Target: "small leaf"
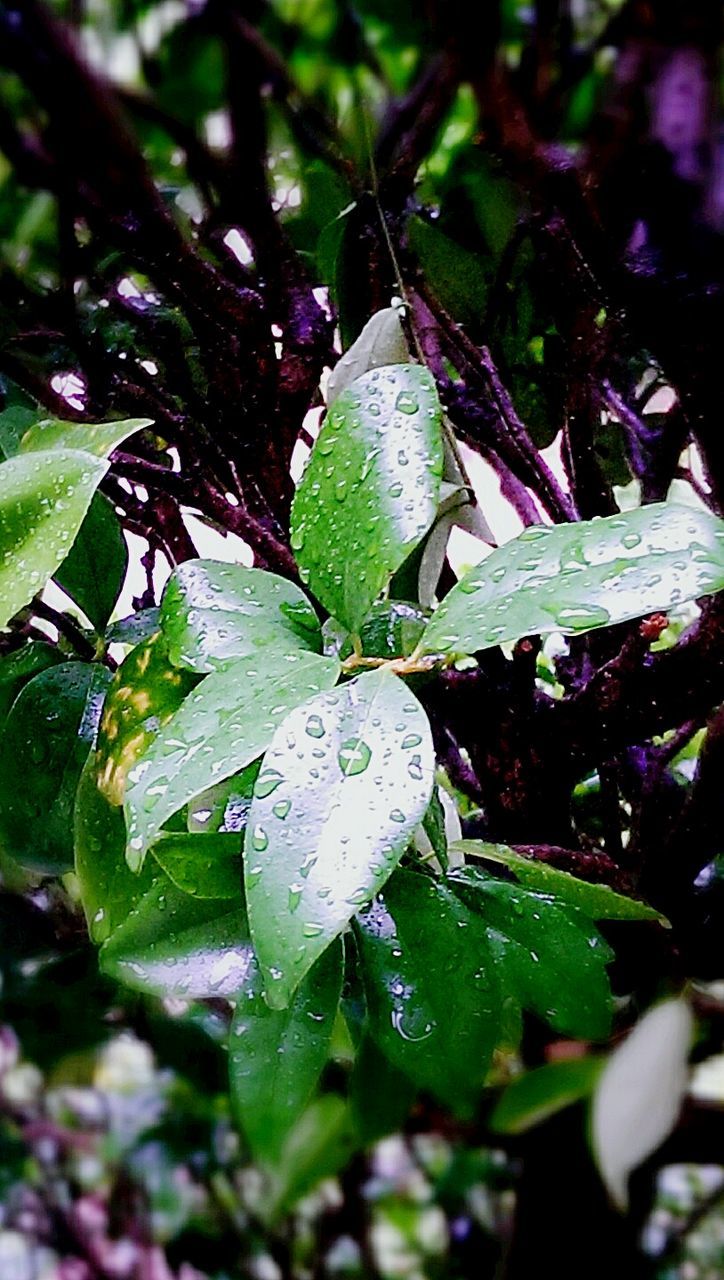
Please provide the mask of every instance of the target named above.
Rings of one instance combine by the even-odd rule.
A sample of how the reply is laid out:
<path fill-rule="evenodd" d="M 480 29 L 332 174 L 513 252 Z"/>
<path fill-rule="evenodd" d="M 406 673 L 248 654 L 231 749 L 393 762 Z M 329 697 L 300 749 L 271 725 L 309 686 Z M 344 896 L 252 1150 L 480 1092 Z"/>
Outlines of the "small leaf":
<path fill-rule="evenodd" d="M 22 688 L 36 675 L 49 667 L 63 662 L 64 656 L 57 647 L 43 641 L 30 641 L 20 648 L 0 658 L 0 725 L 4 719 Z"/>
<path fill-rule="evenodd" d="M 102 632 L 114 608 L 124 580 L 128 559 L 128 550 L 113 506 L 103 494 L 96 492 L 71 549 L 55 575 L 56 581 L 83 611 L 97 632 Z"/>
<path fill-rule="evenodd" d="M 594 1153 L 603 1179 L 613 1199 L 622 1210 L 628 1204 L 628 1182 L 631 1172 L 659 1147 L 674 1127 L 686 1091 L 688 1055 L 693 1031 L 692 1014 L 686 1001 L 676 998 L 657 1004 L 644 1015 L 624 1042 L 614 1050 L 605 1066 L 594 1095 L 592 1110 L 592 1137 Z"/>
<path fill-rule="evenodd" d="M 410 355 L 398 310 L 390 306 L 375 313 L 365 325 L 355 342 L 340 359 L 329 377 L 326 395 L 328 407 L 348 388 L 355 379 L 377 367 L 410 362 Z"/>
<path fill-rule="evenodd" d="M 134 646 L 148 640 L 160 630 L 160 608 L 152 607 L 137 612 L 115 622 L 110 625 L 106 633 L 107 644 L 116 643 Z"/>
<path fill-rule="evenodd" d="M 254 656 L 260 649 L 275 648 L 281 655 L 298 650 L 321 651 L 322 641 L 319 621 L 310 603 L 298 587 L 277 575 L 260 570 L 208 560 L 189 560 L 176 569 L 165 589 L 161 610 L 162 626 L 170 657 L 175 664 L 202 673 L 219 669 L 236 659 Z"/>
<path fill-rule="evenodd" d="M 423 709 L 401 680 L 387 672 L 374 670 L 299 706 L 281 723 L 264 758 L 255 791 L 244 847 L 245 878 L 250 924 L 270 1006 L 283 1009 L 309 967 L 391 874 L 428 805 L 433 779 L 434 757 L 430 728 Z"/>
<path fill-rule="evenodd" d="M 489 947 L 496 959 L 504 992 L 512 994 L 523 1007 L 531 1009 L 561 1033 L 587 1039 L 604 1039 L 610 1030 L 611 996 L 605 966 L 614 956 L 592 924 L 549 896 L 489 877 L 469 866 L 453 872 L 448 882 L 470 908 L 476 911 L 485 925 Z"/>
<path fill-rule="evenodd" d="M 271 1010 L 264 1000 L 262 978 L 256 962 L 250 967 L 243 988 L 239 991 L 229 1039 L 230 1088 L 233 1110 L 256 1158 L 273 1163 L 277 1162 L 285 1140 L 309 1100 L 327 1059 L 331 1034 L 342 986 L 342 947 L 337 941 L 316 963 L 299 986 L 289 1007 L 281 1011 Z"/>
<path fill-rule="evenodd" d="M 290 1133 L 274 1172 L 269 1201 L 264 1206 L 266 1219 L 275 1222 L 302 1197 L 310 1192 L 321 1180 L 332 1176 L 347 1164 L 358 1141 L 350 1108 L 339 1095 L 328 1093 L 312 1101 Z"/>
<path fill-rule="evenodd" d="M 34 424 L 24 435 L 20 444 L 20 452 L 24 454 L 40 451 L 52 451 L 79 450 L 104 460 L 124 441 L 133 434 L 153 425 L 153 419 L 139 418 L 96 424 L 69 422 L 53 419 L 44 419 Z"/>
<path fill-rule="evenodd" d="M 211 785 L 239 772 L 264 751 L 278 725 L 292 708 L 311 694 L 334 685 L 339 669 L 337 661 L 301 651 L 281 659 L 274 653 L 259 654 L 256 659 L 242 659 L 207 677 L 163 727 L 131 771 L 125 800 L 128 831 L 127 858 L 133 870 L 141 866 L 147 848 L 157 837 L 166 821 L 190 800 Z"/>
<path fill-rule="evenodd" d="M 189 834 L 170 832 L 161 835 L 151 847 L 153 857 L 177 888 L 194 897 L 224 899 L 239 897 L 242 872 L 240 835 L 232 833 Z"/>
<path fill-rule="evenodd" d="M 434 614 L 422 640 L 424 652 L 471 654 L 490 646 L 548 632 L 575 634 L 641 617 L 724 589 L 724 522 L 707 512 L 671 504 L 653 504 L 619 515 L 551 527 L 532 527 L 492 553 L 458 582 Z"/>
<path fill-rule="evenodd" d="M 73 806 L 81 771 L 94 739 L 110 675 L 104 668 L 79 662 L 70 662 L 48 668 L 27 683 L 16 699 L 0 734 L 0 756 L 4 762 L 0 782 L 0 841 L 4 850 L 23 865 L 48 873 L 63 873 L 73 866 Z"/>
<path fill-rule="evenodd" d="M 601 1057 L 585 1057 L 548 1063 L 536 1069 L 527 1071 L 507 1086 L 490 1116 L 489 1123 L 492 1131 L 511 1134 L 523 1133 L 570 1105 L 577 1103 L 591 1094 L 601 1073 L 603 1063 Z"/>
<path fill-rule="evenodd" d="M 187 824 L 189 832 L 211 833 L 240 833 L 245 830 L 252 801 L 254 785 L 259 772 L 260 761 L 256 760 L 239 773 L 203 791 L 189 802 L 187 813 Z M 239 841 L 239 851 L 243 842 Z"/>
<path fill-rule="evenodd" d="M 670 927 L 668 920 L 648 904 L 622 895 L 604 884 L 587 882 L 533 858 L 524 857 L 506 846 L 472 840 L 455 843 L 455 850 L 462 854 L 478 857 L 506 866 L 521 884 L 554 896 L 576 908 L 591 919 L 604 919 L 637 921 L 642 920 L 656 921 L 666 927 Z"/>
<path fill-rule="evenodd" d="M 80 528 L 96 489 L 107 469 L 107 464 L 88 454 L 69 450 L 14 457 L 0 464 L 0 628 L 5 627 L 8 621 L 42 589 L 66 556 Z"/>
<path fill-rule="evenodd" d="M 441 410 L 433 379 L 425 368 L 410 364 L 387 365 L 363 375 L 341 394 L 330 410 L 315 443 L 292 506 L 292 542 L 304 581 L 334 616 L 356 634 L 377 597 L 434 520 L 442 473 Z"/>
<path fill-rule="evenodd" d="M 356 919 L 355 927 L 368 1006 L 371 1032 L 387 1058 L 421 1088 L 429 1090 L 460 1115 L 470 1114 L 483 1085 L 500 1032 L 501 1014 L 500 991 L 483 924 L 445 884 L 422 875 L 399 870 L 372 905 Z"/>

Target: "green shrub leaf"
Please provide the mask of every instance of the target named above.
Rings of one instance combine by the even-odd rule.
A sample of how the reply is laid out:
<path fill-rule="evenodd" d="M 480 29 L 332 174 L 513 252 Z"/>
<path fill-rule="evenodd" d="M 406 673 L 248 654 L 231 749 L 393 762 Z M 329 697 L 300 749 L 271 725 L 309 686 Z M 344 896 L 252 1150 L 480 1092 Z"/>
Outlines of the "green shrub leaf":
<path fill-rule="evenodd" d="M 102 633 L 114 608 L 123 583 L 128 561 L 128 549 L 111 502 L 102 493 L 95 493 L 89 508 L 69 553 L 55 574 L 56 581 L 83 611 L 97 632 Z"/>
<path fill-rule="evenodd" d="M 153 419 L 139 418 L 96 424 L 89 424 L 50 419 L 44 419 L 32 425 L 22 438 L 19 450 L 22 454 L 40 451 L 51 451 L 79 450 L 101 459 L 107 458 L 126 439 L 137 432 L 153 425 Z"/>

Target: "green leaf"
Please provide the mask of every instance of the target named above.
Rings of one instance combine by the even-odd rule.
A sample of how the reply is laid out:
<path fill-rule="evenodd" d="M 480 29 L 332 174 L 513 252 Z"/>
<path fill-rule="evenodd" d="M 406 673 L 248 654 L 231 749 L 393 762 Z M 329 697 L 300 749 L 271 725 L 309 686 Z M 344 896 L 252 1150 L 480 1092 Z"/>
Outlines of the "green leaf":
<path fill-rule="evenodd" d="M 501 1009 L 499 984 L 481 920 L 443 883 L 413 872 L 398 871 L 378 898 L 355 922 L 372 1034 L 390 1062 L 422 1088 L 431 1092 L 461 1115 L 470 1114 L 485 1079 L 500 1031 Z"/>
<path fill-rule="evenodd" d="M 489 1121 L 490 1127 L 496 1132 L 514 1134 L 523 1133 L 568 1106 L 590 1095 L 602 1070 L 603 1062 L 599 1057 L 589 1056 L 550 1063 L 526 1072 L 512 1082 L 504 1091 L 493 1111 Z"/>
<path fill-rule="evenodd" d="M 264 758 L 247 827 L 244 852 L 246 893 L 251 930 L 271 1007 L 284 1008 L 304 974 L 355 913 L 379 889 L 394 869 L 428 804 L 433 782 L 434 754 L 429 724 L 422 708 L 400 679 L 386 671 L 374 671 L 360 676 L 335 690 L 299 705 L 280 725 Z"/>
<path fill-rule="evenodd" d="M 554 896 L 577 909 L 591 919 L 604 919 L 637 921 L 642 920 L 656 921 L 670 928 L 667 919 L 649 905 L 616 892 L 607 885 L 587 882 L 547 864 L 521 855 L 504 845 L 469 840 L 456 842 L 453 848 L 461 854 L 478 857 L 506 866 L 521 884 Z"/>
<path fill-rule="evenodd" d="M 137 432 L 153 425 L 153 419 L 139 418 L 96 424 L 69 422 L 53 419 L 44 419 L 34 424 L 24 435 L 20 444 L 20 454 L 42 451 L 54 451 L 79 450 L 104 460 L 126 439 Z"/>
<path fill-rule="evenodd" d="M 133 765 L 180 706 L 194 684 L 193 678 L 170 665 L 162 635 L 156 635 L 136 646 L 127 656 L 115 674 L 107 696 L 98 739 L 97 762 L 99 787 L 113 805 L 122 805 L 125 793 L 127 776 Z"/>
<path fill-rule="evenodd" d="M 162 834 L 151 847 L 151 854 L 177 888 L 194 897 L 224 899 L 238 897 L 242 874 L 241 855 L 241 836 L 235 833 L 188 834 L 171 832 Z"/>
<path fill-rule="evenodd" d="M 330 612 L 356 634 L 374 601 L 435 519 L 442 471 L 441 411 L 434 382 L 428 371 L 419 365 L 386 365 L 361 376 L 333 403 L 314 446 L 292 505 L 292 541 L 303 579 Z"/>
<path fill-rule="evenodd" d="M 63 873 L 73 865 L 73 805 L 81 771 L 93 742 L 110 674 L 104 668 L 79 662 L 70 662 L 49 668 L 37 675 L 19 692 L 0 734 L 0 756 L 4 763 L 0 780 L 0 842 L 5 851 L 24 866 L 48 873 Z"/>
<path fill-rule="evenodd" d="M 521 1005 L 535 1012 L 561 1033 L 585 1039 L 604 1039 L 610 1030 L 611 994 L 605 966 L 614 955 L 590 922 L 550 896 L 487 877 L 483 872 L 467 867 L 451 873 L 448 883 L 469 907 L 478 913 L 485 926 L 489 948 L 495 958 L 504 992 L 513 994 Z"/>
<path fill-rule="evenodd" d="M 86 453 L 67 450 L 51 453 L 39 453 L 11 458 L 0 465 L 0 628 L 5 627 L 8 621 L 42 589 L 66 556 L 80 528 L 96 489 L 107 469 L 108 464 Z"/>
<path fill-rule="evenodd" d="M 181 892 L 164 876 L 155 880 L 101 949 L 100 967 L 109 976 L 139 990 L 152 994 L 190 999 L 233 997 L 243 987 L 253 955 L 244 913 L 240 903 L 231 906 L 229 901 L 194 898 Z"/>
<path fill-rule="evenodd" d="M 28 681 L 44 670 L 63 661 L 63 655 L 57 647 L 43 641 L 30 641 L 18 649 L 0 658 L 0 723 L 2 723 L 19 692 Z"/>
<path fill-rule="evenodd" d="M 404 364 L 410 361 L 410 354 L 403 330 L 399 312 L 396 308 L 391 307 L 380 310 L 371 317 L 353 344 L 341 358 L 329 376 L 326 395 L 328 407 L 338 398 L 341 393 L 349 388 L 354 380 L 373 369 L 384 365 Z"/>
<path fill-rule="evenodd" d="M 273 648 L 281 655 L 298 650 L 321 651 L 322 641 L 319 620 L 308 600 L 296 585 L 272 573 L 210 560 L 190 560 L 178 567 L 167 584 L 162 601 L 161 622 L 171 660 L 177 665 L 204 673 L 219 669 L 236 659 L 254 656 L 260 649 Z"/>
<path fill-rule="evenodd" d="M 70 551 L 55 575 L 56 581 L 83 611 L 97 632 L 102 632 L 112 612 L 123 584 L 128 561 L 128 552 L 118 519 L 111 503 L 102 493 L 96 493 Z"/>
<path fill-rule="evenodd" d="M 332 1176 L 347 1164 L 358 1140 L 350 1107 L 336 1094 L 327 1094 L 313 1100 L 290 1133 L 274 1173 L 269 1202 L 264 1205 L 266 1219 L 276 1221 L 303 1196 L 309 1192 L 323 1179 Z"/>
<path fill-rule="evenodd" d="M 151 607 L 130 615 L 111 624 L 106 633 L 107 644 L 116 643 L 134 646 L 149 639 L 160 630 L 160 609 L 156 607 Z"/>
<path fill-rule="evenodd" d="M 264 1000 L 262 976 L 255 962 L 250 968 L 243 987 L 239 992 L 229 1040 L 230 1089 L 234 1112 L 256 1158 L 277 1163 L 284 1142 L 308 1101 L 327 1059 L 332 1029 L 339 1001 L 342 982 L 342 946 L 338 941 L 317 961 L 298 988 L 288 1009 L 271 1010 Z"/>
<path fill-rule="evenodd" d="M 244 832 L 252 802 L 254 785 L 259 772 L 260 761 L 256 760 L 239 773 L 203 791 L 189 803 L 187 811 L 187 824 L 189 832 L 211 833 Z M 239 841 L 239 852 L 243 842 Z"/>
<path fill-rule="evenodd" d="M 550 632 L 576 634 L 637 618 L 721 590 L 724 586 L 724 522 L 707 512 L 671 504 L 654 504 L 619 515 L 551 527 L 529 527 L 516 539 L 499 548 L 463 577 L 437 609 L 421 641 L 425 653 L 470 653 L 529 635 Z"/>
<path fill-rule="evenodd" d="M 241 659 L 221 671 L 210 674 L 163 727 L 131 771 L 125 800 L 128 831 L 127 857 L 133 870 L 141 866 L 146 851 L 156 838 L 165 822 L 192 798 L 210 786 L 240 771 L 264 751 L 278 725 L 291 709 L 310 695 L 333 685 L 340 670 L 337 661 L 302 651 L 280 658 L 275 653 L 260 653 L 256 659 Z"/>
<path fill-rule="evenodd" d="M 350 1101 L 360 1141 L 366 1146 L 385 1136 L 401 1129 L 414 1100 L 415 1090 L 409 1078 L 396 1068 L 381 1051 L 370 1034 L 365 1032 L 359 1046 L 350 1080 Z"/>

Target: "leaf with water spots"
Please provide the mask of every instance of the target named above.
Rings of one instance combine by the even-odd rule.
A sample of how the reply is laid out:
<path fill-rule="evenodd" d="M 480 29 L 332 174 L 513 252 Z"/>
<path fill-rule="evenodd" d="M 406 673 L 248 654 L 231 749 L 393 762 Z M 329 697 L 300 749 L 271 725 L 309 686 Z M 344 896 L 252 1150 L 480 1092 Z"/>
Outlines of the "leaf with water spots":
<path fill-rule="evenodd" d="M 110 676 L 105 668 L 80 662 L 69 662 L 47 668 L 28 682 L 16 698 L 0 735 L 0 755 L 3 763 L 0 778 L 0 843 L 6 852 L 23 865 L 45 873 L 62 874 L 73 866 L 73 806 L 81 771 L 92 746 Z"/>
<path fill-rule="evenodd" d="M 442 471 L 441 410 L 434 382 L 427 369 L 410 363 L 382 366 L 356 379 L 336 400 L 325 420 L 296 493 L 292 509 L 292 543 L 303 579 L 327 609 L 356 634 L 373 603 L 435 519 Z"/>
<path fill-rule="evenodd" d="M 233 1110 L 256 1158 L 270 1162 L 277 1162 L 286 1138 L 308 1102 L 327 1059 L 331 1034 L 342 987 L 342 946 L 339 940 L 320 957 L 299 986 L 289 1006 L 283 1010 L 271 1010 L 264 999 L 262 977 L 256 961 L 250 966 L 243 986 L 238 995 L 229 1038 L 230 1090 Z"/>
<path fill-rule="evenodd" d="M 433 785 L 434 754 L 429 724 L 423 709 L 401 680 L 388 672 L 374 670 L 296 708 L 279 727 L 263 760 L 245 837 L 244 858 L 248 909 L 253 938 L 271 1007 L 284 1008 L 309 967 L 389 877 L 426 810 Z"/>
<path fill-rule="evenodd" d="M 641 901 L 627 897 L 604 884 L 584 881 L 573 875 L 532 858 L 522 856 L 507 846 L 473 840 L 459 840 L 452 847 L 455 852 L 484 859 L 507 867 L 522 885 L 552 895 L 575 908 L 591 919 L 642 921 L 655 921 L 669 928 L 669 922 L 656 909 Z"/>
<path fill-rule="evenodd" d="M 295 584 L 272 573 L 239 565 L 199 559 L 187 561 L 174 571 L 165 589 L 161 609 L 161 623 L 171 660 L 177 665 L 202 673 L 219 669 L 236 659 L 254 656 L 261 649 L 274 648 L 280 655 L 298 650 L 322 651 L 322 639 L 319 621 L 309 601 Z"/>
<path fill-rule="evenodd" d="M 128 561 L 128 552 L 119 521 L 112 504 L 102 493 L 96 493 L 68 554 L 54 576 L 57 582 L 82 610 L 98 633 L 102 633 L 114 608 L 123 583 Z"/>
<path fill-rule="evenodd" d="M 16 456 L 0 464 L 0 627 L 5 627 L 8 621 L 44 587 L 70 550 L 90 505 L 94 493 L 107 470 L 107 463 L 87 453 L 64 449 L 58 451 Z"/>
<path fill-rule="evenodd" d="M 242 659 L 206 677 L 159 732 L 130 772 L 125 801 L 128 832 L 127 856 L 130 866 L 136 870 L 167 820 L 202 791 L 242 770 L 264 751 L 276 729 L 291 709 L 313 694 L 334 686 L 340 668 L 336 660 L 301 651 L 283 656 L 267 651 L 248 659 Z"/>
<path fill-rule="evenodd" d="M 466 654 L 529 635 L 551 632 L 575 634 L 641 617 L 724 589 L 724 522 L 706 511 L 670 504 L 654 504 L 623 514 L 553 527 L 532 527 L 492 553 L 458 582 L 437 610 L 424 633 L 422 644 L 425 653 Z"/>
<path fill-rule="evenodd" d="M 488 950 L 498 971 L 505 995 L 510 995 L 523 1007 L 535 1012 L 559 1032 L 585 1039 L 603 1039 L 609 1033 L 611 1014 L 611 995 L 606 966 L 614 955 L 586 916 L 548 894 L 539 893 L 505 881 L 495 880 L 476 868 L 466 867 L 451 872 L 449 886 L 484 923 Z"/>
<path fill-rule="evenodd" d="M 238 897 L 241 883 L 241 834 L 223 832 L 197 833 L 169 832 L 161 834 L 151 847 L 153 857 L 177 888 L 194 897 L 224 899 Z"/>
<path fill-rule="evenodd" d="M 22 438 L 20 445 L 20 453 L 28 453 L 40 451 L 79 450 L 102 459 L 106 458 L 122 443 L 133 434 L 153 425 L 153 419 L 139 418 L 92 424 L 65 421 L 54 419 L 44 419 L 32 425 Z"/>
<path fill-rule="evenodd" d="M 502 1014 L 500 984 L 482 921 L 442 882 L 413 872 L 398 870 L 373 904 L 356 919 L 355 928 L 368 1006 L 370 1031 L 387 1058 L 419 1087 L 433 1093 L 459 1114 L 469 1115 L 474 1108 L 500 1034 Z"/>
<path fill-rule="evenodd" d="M 398 309 L 390 307 L 376 312 L 367 322 L 356 340 L 342 356 L 331 373 L 327 385 L 326 398 L 328 407 L 360 376 L 379 366 L 409 363 L 410 355 Z"/>

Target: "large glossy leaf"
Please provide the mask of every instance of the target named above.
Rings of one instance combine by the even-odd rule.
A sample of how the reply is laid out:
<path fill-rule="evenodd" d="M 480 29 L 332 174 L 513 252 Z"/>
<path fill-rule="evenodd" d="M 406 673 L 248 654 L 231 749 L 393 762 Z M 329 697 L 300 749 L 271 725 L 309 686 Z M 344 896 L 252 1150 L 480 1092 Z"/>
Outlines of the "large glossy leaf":
<path fill-rule="evenodd" d="M 342 986 L 342 947 L 338 940 L 316 963 L 299 986 L 287 1009 L 271 1010 L 264 999 L 262 977 L 256 962 L 251 966 L 238 997 L 229 1040 L 230 1089 L 234 1111 L 256 1157 L 273 1162 L 277 1160 L 287 1135 L 306 1105 L 327 1059 L 331 1034 Z"/>
<path fill-rule="evenodd" d="M 296 585 L 272 573 L 211 560 L 190 560 L 176 568 L 165 589 L 161 612 L 162 626 L 171 660 L 178 665 L 203 673 L 219 669 L 235 659 L 253 656 L 261 649 L 273 648 L 281 655 L 298 650 L 321 651 L 322 641 L 319 620 L 308 600 Z"/>
<path fill-rule="evenodd" d="M 244 856 L 248 911 L 253 938 L 271 1007 L 284 1008 L 304 974 L 360 907 L 370 900 L 394 869 L 429 802 L 433 781 L 434 755 L 429 725 L 423 709 L 401 680 L 387 672 L 375 670 L 298 707 L 281 723 L 265 756 L 257 783 L 245 839 Z"/>
<path fill-rule="evenodd" d="M 107 469 L 107 463 L 87 453 L 68 450 L 13 457 L 0 465 L 0 627 L 4 627 L 10 619 L 42 589 L 66 556 L 80 528 L 96 489 Z"/>
<path fill-rule="evenodd" d="M 20 452 L 79 450 L 102 459 L 108 457 L 125 439 L 139 431 L 153 425 L 153 419 L 139 418 L 96 424 L 77 423 L 53 419 L 44 419 L 34 424 L 24 435 L 20 444 Z"/>
<path fill-rule="evenodd" d="M 56 581 L 79 606 L 98 632 L 102 632 L 113 610 L 124 580 L 128 559 L 127 547 L 113 506 L 103 494 L 96 493 L 70 551 L 55 575 Z"/>
<path fill-rule="evenodd" d="M 532 1010 L 562 1033 L 582 1038 L 599 1039 L 608 1035 L 611 1015 L 611 994 L 605 966 L 614 956 L 591 923 L 550 896 L 491 878 L 473 868 L 461 868 L 450 875 L 449 885 L 479 915 L 485 927 L 489 949 L 495 960 L 505 994 L 510 994 L 524 1007 Z"/>
<path fill-rule="evenodd" d="M 5 851 L 22 864 L 49 873 L 65 872 L 73 866 L 73 805 L 80 774 L 93 742 L 110 676 L 105 668 L 74 661 L 50 667 L 33 678 L 18 695 L 0 734 L 0 841 Z"/>
<path fill-rule="evenodd" d="M 302 651 L 280 658 L 275 653 L 260 653 L 256 659 L 241 659 L 229 667 L 209 675 L 163 727 L 131 772 L 125 801 L 128 832 L 127 858 L 133 869 L 140 867 L 147 849 L 157 837 L 166 821 L 191 799 L 210 786 L 240 771 L 264 751 L 278 725 L 292 708 L 311 695 L 334 685 L 339 669 L 337 661 Z"/>
<path fill-rule="evenodd" d="M 356 634 L 374 601 L 435 519 L 442 471 L 441 411 L 432 376 L 421 365 L 386 365 L 361 376 L 339 396 L 327 415 L 297 491 L 292 510 L 292 542 L 303 578 L 329 611 Z"/>
<path fill-rule="evenodd" d="M 591 919 L 627 920 L 634 921 L 643 920 L 656 921 L 668 927 L 669 923 L 660 913 L 646 903 L 628 897 L 603 884 L 587 882 L 547 864 L 521 855 L 506 846 L 473 840 L 455 842 L 453 847 L 456 852 L 506 866 L 521 884 L 554 896 L 576 908 Z"/>
<path fill-rule="evenodd" d="M 566 525 L 527 528 L 518 538 L 502 546 L 464 576 L 444 600 L 429 624 L 422 641 L 425 653 L 468 653 L 533 634 L 552 632 L 576 634 L 643 616 L 724 589 L 724 522 L 706 511 L 669 504 L 653 504 L 624 514 Z"/>
<path fill-rule="evenodd" d="M 493 1111 L 489 1123 L 494 1131 L 513 1134 L 521 1134 L 566 1107 L 580 1101 L 592 1092 L 603 1067 L 603 1060 L 599 1057 L 587 1056 L 549 1063 L 530 1071 L 526 1071 L 506 1088 Z"/>
<path fill-rule="evenodd" d="M 194 897 L 222 899 L 234 898 L 239 896 L 242 875 L 241 854 L 241 835 L 234 833 L 187 833 L 169 832 L 161 835 L 152 847 L 152 856 L 178 888 Z"/>
<path fill-rule="evenodd" d="M 162 636 L 157 634 L 150 639 L 136 646 L 127 656 L 114 676 L 106 701 L 98 739 L 97 762 L 99 785 L 112 804 L 119 805 L 123 802 L 129 770 L 181 704 L 193 686 L 194 680 L 189 674 L 179 671 L 170 664 Z"/>
<path fill-rule="evenodd" d="M 388 1059 L 419 1086 L 431 1092 L 460 1114 L 470 1113 L 485 1078 L 501 1027 L 501 997 L 496 969 L 488 947 L 483 922 L 443 883 L 419 874 L 399 870 L 382 893 L 355 923 L 372 1033 Z"/>

